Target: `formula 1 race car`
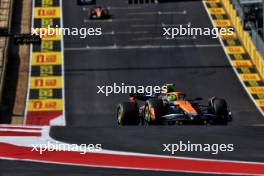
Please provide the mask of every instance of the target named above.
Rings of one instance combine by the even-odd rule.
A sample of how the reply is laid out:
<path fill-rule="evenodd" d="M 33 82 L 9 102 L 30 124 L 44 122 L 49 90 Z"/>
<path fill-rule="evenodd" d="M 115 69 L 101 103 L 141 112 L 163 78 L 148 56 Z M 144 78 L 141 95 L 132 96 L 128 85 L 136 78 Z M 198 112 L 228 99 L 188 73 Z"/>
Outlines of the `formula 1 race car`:
<path fill-rule="evenodd" d="M 148 96 L 140 94 L 131 94 L 128 101 L 123 103 L 119 104 L 117 108 L 117 117 L 118 125 L 138 125 L 141 121 L 142 125 L 163 125 L 186 124 L 218 124 L 227 125 L 232 119 L 230 110 L 228 108 L 226 101 L 222 99 L 214 97 L 210 98 L 207 105 L 203 105 L 199 103 L 203 98 L 198 98 L 191 100 L 186 100 L 186 96 L 184 93 L 175 91 L 172 87 L 168 87 L 167 92 L 161 93 L 157 95 Z M 139 107 L 139 101 L 144 103 Z"/>
<path fill-rule="evenodd" d="M 91 9 L 90 14 L 90 19 L 106 19 L 110 18 L 110 14 L 108 9 L 100 7 L 93 7 L 95 8 Z"/>

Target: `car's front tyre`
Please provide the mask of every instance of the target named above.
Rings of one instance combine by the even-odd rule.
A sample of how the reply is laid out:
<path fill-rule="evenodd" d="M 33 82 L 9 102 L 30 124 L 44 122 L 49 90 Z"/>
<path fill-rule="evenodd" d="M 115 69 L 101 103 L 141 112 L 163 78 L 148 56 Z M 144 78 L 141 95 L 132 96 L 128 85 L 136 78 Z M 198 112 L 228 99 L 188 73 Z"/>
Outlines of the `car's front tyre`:
<path fill-rule="evenodd" d="M 144 116 L 143 114 L 145 121 L 149 124 L 155 124 L 164 125 L 164 121 L 162 122 L 159 121 L 159 117 L 165 115 L 166 109 L 162 101 L 163 100 L 161 100 L 157 98 L 155 98 L 147 100 L 145 105 L 144 112 Z"/>
<path fill-rule="evenodd" d="M 139 109 L 136 103 L 126 102 L 122 103 L 117 106 L 117 119 L 118 125 L 138 125 L 140 123 L 139 110 Z"/>

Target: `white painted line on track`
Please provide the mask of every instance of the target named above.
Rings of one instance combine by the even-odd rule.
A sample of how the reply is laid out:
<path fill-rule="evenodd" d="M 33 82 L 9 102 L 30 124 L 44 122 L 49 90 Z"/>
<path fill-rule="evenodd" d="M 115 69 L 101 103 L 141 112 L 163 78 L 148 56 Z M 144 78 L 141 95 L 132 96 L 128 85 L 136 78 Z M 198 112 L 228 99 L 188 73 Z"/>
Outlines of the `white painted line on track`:
<path fill-rule="evenodd" d="M 103 32 L 102 36 L 103 35 L 117 35 L 122 34 L 120 35 L 124 34 L 122 35 L 136 34 L 147 34 L 150 32 L 146 31 L 134 31 L 136 32 L 128 31 L 116 31 L 118 32 L 112 31 L 108 31 L 110 32 Z"/>
<path fill-rule="evenodd" d="M 42 129 L 41 127 L 37 126 L 32 126 L 34 125 L 30 126 L 24 126 L 14 125 L 4 124 L 0 124 L 0 129 L 15 129 L 30 130 L 38 130 L 38 131 Z"/>
<path fill-rule="evenodd" d="M 105 7 L 109 10 L 131 10 L 140 9 L 143 7 L 124 7 L 126 6 L 122 7 L 113 7 L 107 6 L 109 7 Z M 83 7 L 82 10 L 84 11 L 88 11 L 91 9 L 87 7 Z"/>
<path fill-rule="evenodd" d="M 131 22 L 140 21 L 144 21 L 144 18 L 124 18 L 122 19 L 116 19 L 100 20 L 94 20 L 84 19 L 83 22 L 86 23 L 104 23 L 109 22 L 107 23 L 116 22 Z"/>
<path fill-rule="evenodd" d="M 248 126 L 259 127 L 264 127 L 264 124 L 252 124 L 254 125 L 250 125 Z"/>
<path fill-rule="evenodd" d="M 27 90 L 27 95 L 26 100 L 29 100 L 30 92 L 30 79 L 32 70 L 31 68 L 32 62 L 32 58 L 33 46 L 34 45 L 30 44 L 30 54 L 29 58 L 30 56 L 29 67 L 28 80 L 27 87 L 28 85 Z M 29 101 L 26 101 L 26 103 L 24 115 L 23 124 L 26 125 L 27 117 L 28 108 L 29 104 Z M 32 14 L 31 19 L 31 29 L 35 28 L 34 27 L 34 17 Z M 34 14 L 35 1 L 33 0 L 32 3 L 32 12 L 30 13 Z"/>
<path fill-rule="evenodd" d="M 181 26 L 191 26 L 191 22 L 186 23 L 188 24 L 184 23 L 186 24 L 167 24 L 163 23 L 159 24 L 135 24 L 129 26 L 135 28 L 148 27 L 166 27 Z"/>
<path fill-rule="evenodd" d="M 143 8 L 139 6 L 133 6 L 127 7 L 129 6 L 119 7 L 114 7 L 108 6 L 107 9 L 112 10 L 130 10 L 139 9 Z"/>
<path fill-rule="evenodd" d="M 40 132 L 40 130 L 30 130 L 16 129 L 0 129 L 0 132 L 22 132 L 35 133 Z"/>
<path fill-rule="evenodd" d="M 214 48 L 223 47 L 219 44 L 199 44 L 195 45 L 196 44 L 192 45 L 137 45 L 119 46 L 115 45 L 109 46 L 89 46 L 81 48 L 65 48 L 65 51 L 77 51 L 94 50 L 111 50 L 128 49 L 152 49 L 165 48 L 163 49 L 170 48 Z"/>
<path fill-rule="evenodd" d="M 264 164 L 263 162 L 241 161 L 234 160 L 214 159 L 198 158 L 188 157 L 172 156 L 131 152 L 121 151 L 116 151 L 104 149 L 101 151 L 86 151 L 86 159 L 77 152 L 84 152 L 80 147 L 72 146 L 67 147 L 65 150 L 56 150 L 50 145 L 70 145 L 67 143 L 61 142 L 54 139 L 49 136 L 50 132 L 50 127 L 42 127 L 41 136 L 34 137 L 30 136 L 2 136 L 0 139 L 0 145 L 6 152 L 2 152 L 0 158 L 2 159 L 9 160 L 28 161 L 42 163 L 50 163 L 68 165 L 102 168 L 143 170 L 175 172 L 198 173 L 218 174 L 225 175 L 254 175 L 263 176 L 263 168 Z M 161 167 L 159 166 L 151 167 L 141 164 L 137 166 L 131 165 L 131 160 L 128 159 L 129 156 L 132 159 L 136 157 L 137 159 L 132 162 L 133 163 L 140 161 L 141 162 L 153 160 L 166 162 L 174 162 L 174 165 L 185 163 L 181 167 L 173 168 L 175 167 L 167 168 Z M 41 145 L 47 147 L 45 152 L 48 152 L 47 155 L 56 157 L 43 158 L 34 156 L 40 151 L 33 151 L 35 147 Z M 111 163 L 111 159 L 117 159 L 117 157 L 127 163 L 127 165 L 116 165 L 116 163 Z M 221 169 L 215 170 L 206 169 L 210 164 L 217 165 L 222 165 Z M 193 167 L 186 168 L 186 165 L 190 165 L 190 164 L 199 168 L 193 169 Z M 249 170 L 240 171 L 240 167 L 247 167 Z M 110 158 L 110 162 L 107 161 L 106 157 Z M 226 170 L 223 168 L 231 168 L 231 170 Z M 94 157 L 88 158 L 94 155 L 98 156 L 93 158 Z M 69 159 L 74 157 L 75 161 Z M 257 167 L 258 171 L 256 172 Z M 28 153 L 33 152 L 35 153 Z M 82 162 L 87 161 L 89 162 Z"/>
<path fill-rule="evenodd" d="M 115 35 L 116 34 L 115 31 L 112 31 L 108 32 L 103 32 L 102 35 Z"/>
<path fill-rule="evenodd" d="M 166 27 L 179 26 L 191 26 L 191 22 L 186 23 L 188 24 L 166 24 L 162 23 L 162 27 Z"/>
<path fill-rule="evenodd" d="M 187 14 L 187 11 L 185 10 L 181 11 L 167 12 L 158 11 L 154 12 L 130 12 L 126 14 L 128 15 L 183 15 Z"/>
<path fill-rule="evenodd" d="M 152 40 L 195 40 L 196 38 L 196 36 L 185 37 L 183 36 L 181 37 L 170 38 L 162 37 L 146 37 L 134 38 L 131 40 L 137 41 Z"/>
<path fill-rule="evenodd" d="M 63 113 L 61 118 L 57 118 L 50 121 L 50 124 L 53 125 L 59 125 L 66 126 L 66 110 L 65 93 L 65 74 L 64 70 L 65 66 L 64 61 L 64 37 L 65 36 L 61 35 L 61 62 L 62 72 L 61 70 L 62 76 L 62 95 L 63 109 Z M 61 16 L 60 18 L 61 28 L 63 28 L 63 0 L 60 0 L 60 12 Z"/>

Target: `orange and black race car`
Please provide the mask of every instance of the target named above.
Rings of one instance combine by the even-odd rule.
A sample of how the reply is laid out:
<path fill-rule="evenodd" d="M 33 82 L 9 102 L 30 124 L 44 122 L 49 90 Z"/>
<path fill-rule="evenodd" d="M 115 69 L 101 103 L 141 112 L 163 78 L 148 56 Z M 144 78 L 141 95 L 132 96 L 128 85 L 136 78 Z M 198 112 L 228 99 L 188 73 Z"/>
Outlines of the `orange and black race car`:
<path fill-rule="evenodd" d="M 100 7 L 93 7 L 95 8 L 91 9 L 90 14 L 90 19 L 106 19 L 110 18 L 110 14 L 108 9 Z"/>
<path fill-rule="evenodd" d="M 144 125 L 163 125 L 186 124 L 221 124 L 225 125 L 232 120 L 231 113 L 229 109 L 225 100 L 220 98 L 213 97 L 208 100 L 208 105 L 203 105 L 199 102 L 203 99 L 202 98 L 198 98 L 191 100 L 187 100 L 185 94 L 181 92 L 176 91 L 170 85 L 165 92 L 151 96 L 147 96 L 140 94 L 136 94 L 130 95 L 129 100 L 126 102 L 119 104 L 117 108 L 117 117 L 118 125 L 136 125 L 140 124 L 140 122 Z M 139 106 L 141 101 L 142 106 Z"/>

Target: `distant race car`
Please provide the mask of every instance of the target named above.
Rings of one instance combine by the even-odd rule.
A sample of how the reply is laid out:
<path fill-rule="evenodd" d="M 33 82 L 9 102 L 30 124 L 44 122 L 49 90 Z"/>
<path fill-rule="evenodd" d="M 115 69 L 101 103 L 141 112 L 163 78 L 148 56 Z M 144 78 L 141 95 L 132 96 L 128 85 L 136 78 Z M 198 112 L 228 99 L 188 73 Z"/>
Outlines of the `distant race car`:
<path fill-rule="evenodd" d="M 90 14 L 90 19 L 106 19 L 110 18 L 109 10 L 105 8 L 99 7 L 93 7 L 95 8 L 91 9 Z"/>
<path fill-rule="evenodd" d="M 214 97 L 210 98 L 207 105 L 203 105 L 198 102 L 203 99 L 198 97 L 198 98 L 191 100 L 187 100 L 184 93 L 175 91 L 175 89 L 170 84 L 165 92 L 156 95 L 148 96 L 140 94 L 134 94 L 130 96 L 127 102 L 122 103 L 118 105 L 117 110 L 117 117 L 118 125 L 138 125 L 141 121 L 142 125 L 169 125 L 190 123 L 213 124 L 220 124 L 225 125 L 232 120 L 231 112 L 228 108 L 226 101 L 223 99 Z M 143 102 L 141 106 L 139 106 L 139 102 Z"/>
<path fill-rule="evenodd" d="M 96 0 L 77 0 L 77 4 L 80 5 L 92 5 L 96 4 Z"/>

